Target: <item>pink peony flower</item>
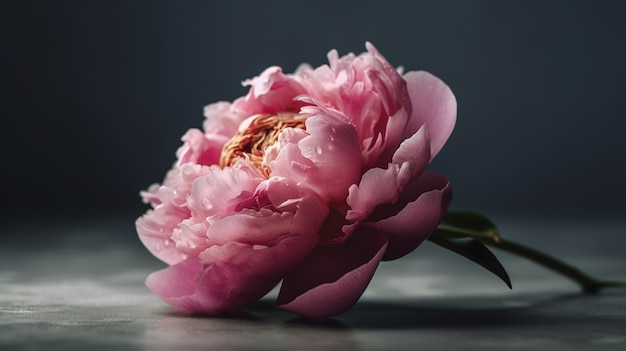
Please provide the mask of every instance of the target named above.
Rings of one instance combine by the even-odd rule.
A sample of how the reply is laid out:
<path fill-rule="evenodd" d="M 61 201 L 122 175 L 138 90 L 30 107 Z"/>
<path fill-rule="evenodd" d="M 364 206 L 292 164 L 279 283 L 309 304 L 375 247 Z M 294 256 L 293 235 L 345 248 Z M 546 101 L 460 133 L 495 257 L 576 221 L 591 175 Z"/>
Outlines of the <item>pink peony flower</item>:
<path fill-rule="evenodd" d="M 205 107 L 204 132 L 193 128 L 183 136 L 183 145 L 177 152 L 178 159 L 161 186 L 154 185 L 141 195 L 154 208 L 136 221 L 140 239 L 151 253 L 171 266 L 148 276 L 145 284 L 170 305 L 189 311 L 214 314 L 233 309 L 258 300 L 282 281 L 277 303 L 280 308 L 305 316 L 316 317 L 336 315 L 349 309 L 363 293 L 380 261 L 396 259 L 412 251 L 430 235 L 443 218 L 451 198 L 450 185 L 444 175 L 424 171 L 450 135 L 456 121 L 456 101 L 452 92 L 441 80 L 426 72 L 402 72 L 393 68 L 372 44 L 366 43 L 367 52 L 357 56 L 350 54 L 340 58 L 334 50 L 328 54 L 329 64 L 314 68 L 303 64 L 294 74 L 284 74 L 280 67 L 270 67 L 253 79 L 244 82 L 250 89 L 247 95 L 232 102 L 219 102 Z"/>

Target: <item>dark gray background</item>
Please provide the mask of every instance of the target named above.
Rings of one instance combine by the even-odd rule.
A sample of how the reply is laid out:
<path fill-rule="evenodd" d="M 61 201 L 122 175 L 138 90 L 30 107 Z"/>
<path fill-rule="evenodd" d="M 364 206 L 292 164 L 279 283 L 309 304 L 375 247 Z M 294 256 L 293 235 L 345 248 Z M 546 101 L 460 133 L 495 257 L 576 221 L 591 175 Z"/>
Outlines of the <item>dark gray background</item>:
<path fill-rule="evenodd" d="M 622 216 L 625 212 L 626 150 L 624 104 L 626 73 L 626 5 L 619 1 L 431 1 L 3 1 L 0 6 L 0 96 L 3 217 L 41 222 L 53 218 L 69 220 L 115 216 L 127 218 L 129 224 L 146 209 L 136 194 L 153 182 L 160 181 L 173 161 L 180 137 L 188 128 L 202 126 L 202 106 L 218 100 L 231 100 L 247 92 L 238 83 L 259 73 L 269 65 L 280 65 L 289 73 L 304 61 L 316 66 L 326 62 L 326 52 L 334 47 L 342 54 L 363 51 L 366 39 L 374 43 L 393 65 L 402 65 L 408 70 L 426 69 L 446 81 L 456 94 L 459 106 L 457 128 L 430 169 L 447 173 L 454 186 L 453 208 L 471 208 L 485 213 L 558 216 Z"/>

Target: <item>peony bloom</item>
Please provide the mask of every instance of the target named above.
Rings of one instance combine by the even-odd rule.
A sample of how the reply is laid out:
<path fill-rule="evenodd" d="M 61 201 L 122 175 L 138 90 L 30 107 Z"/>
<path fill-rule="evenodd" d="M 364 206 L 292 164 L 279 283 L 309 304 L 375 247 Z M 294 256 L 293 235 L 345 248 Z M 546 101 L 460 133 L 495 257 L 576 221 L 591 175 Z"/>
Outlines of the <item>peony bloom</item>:
<path fill-rule="evenodd" d="M 182 138 L 184 143 L 177 153 L 178 159 L 161 185 L 154 185 L 141 195 L 153 208 L 135 222 L 139 237 L 151 253 L 170 266 L 152 274 L 146 280 L 147 287 L 171 305 L 189 311 L 214 314 L 233 309 L 258 300 L 282 281 L 277 306 L 304 316 L 316 317 L 336 315 L 345 311 L 357 301 L 369 283 L 379 262 L 398 258 L 412 251 L 430 235 L 443 218 L 451 198 L 450 184 L 444 175 L 424 171 L 450 135 L 456 121 L 456 101 L 452 92 L 441 80 L 426 72 L 402 72 L 393 68 L 372 44 L 366 43 L 367 53 L 339 57 L 334 49 L 328 54 L 329 64 L 314 68 L 304 64 L 292 74 L 286 74 L 278 67 L 271 67 L 243 85 L 251 87 L 246 95 L 232 102 L 217 102 L 206 107 L 203 130 L 191 129 Z"/>

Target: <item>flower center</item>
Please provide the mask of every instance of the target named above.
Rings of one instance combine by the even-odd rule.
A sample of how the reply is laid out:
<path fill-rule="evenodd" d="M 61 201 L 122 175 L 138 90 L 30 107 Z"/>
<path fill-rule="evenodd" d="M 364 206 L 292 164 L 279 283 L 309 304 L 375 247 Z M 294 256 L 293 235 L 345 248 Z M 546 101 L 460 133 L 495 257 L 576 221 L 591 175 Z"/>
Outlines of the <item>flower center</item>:
<path fill-rule="evenodd" d="M 265 150 L 276 142 L 280 133 L 286 128 L 299 128 L 305 130 L 305 118 L 295 113 L 289 112 L 280 112 L 274 115 L 263 115 L 255 118 L 245 130 L 237 132 L 230 141 L 225 144 L 222 150 L 220 158 L 219 165 L 222 168 L 232 165 L 242 158 L 247 160 L 261 170 L 266 176 L 269 175 L 269 168 L 263 162 Z"/>

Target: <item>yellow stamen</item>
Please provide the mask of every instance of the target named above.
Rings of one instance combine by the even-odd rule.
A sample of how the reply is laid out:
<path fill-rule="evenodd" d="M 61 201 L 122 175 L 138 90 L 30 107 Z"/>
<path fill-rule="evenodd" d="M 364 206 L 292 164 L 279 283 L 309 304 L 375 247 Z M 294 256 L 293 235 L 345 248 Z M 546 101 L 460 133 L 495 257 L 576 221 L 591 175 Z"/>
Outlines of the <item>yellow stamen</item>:
<path fill-rule="evenodd" d="M 234 164 L 240 159 L 245 159 L 257 167 L 267 176 L 269 176 L 269 167 L 263 163 L 263 157 L 266 149 L 276 142 L 280 133 L 286 128 L 296 128 L 305 129 L 305 118 L 294 113 L 288 112 L 282 112 L 274 115 L 263 115 L 254 119 L 246 129 L 235 134 L 231 140 L 224 145 L 220 158 L 219 166 L 223 168 Z"/>

